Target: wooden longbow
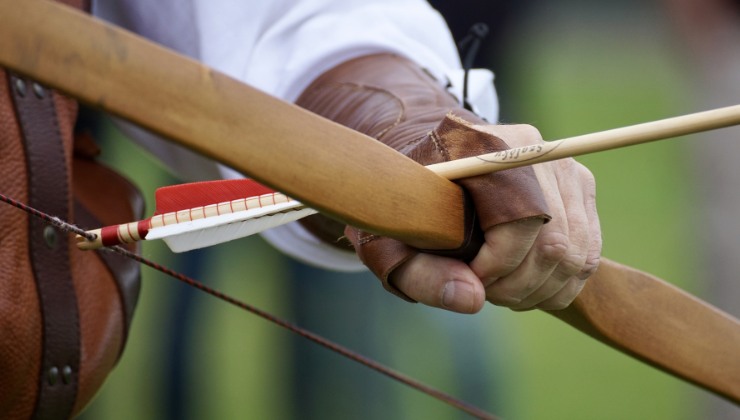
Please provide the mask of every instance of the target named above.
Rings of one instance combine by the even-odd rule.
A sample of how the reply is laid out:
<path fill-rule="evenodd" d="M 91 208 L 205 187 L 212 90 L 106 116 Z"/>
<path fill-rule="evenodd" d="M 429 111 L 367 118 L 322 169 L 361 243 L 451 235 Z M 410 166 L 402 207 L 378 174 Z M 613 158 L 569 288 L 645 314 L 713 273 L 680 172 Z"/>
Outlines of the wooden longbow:
<path fill-rule="evenodd" d="M 262 93 L 235 80 L 130 33 L 53 2 L 0 0 L 0 64 L 66 93 L 86 103 L 136 123 L 178 143 L 228 165 L 340 221 L 426 249 L 455 248 L 462 240 L 462 204 L 457 186 L 378 142 Z M 649 274 L 603 259 L 599 269 L 570 308 L 550 313 L 599 340 L 659 368 L 740 404 L 740 321 Z"/>

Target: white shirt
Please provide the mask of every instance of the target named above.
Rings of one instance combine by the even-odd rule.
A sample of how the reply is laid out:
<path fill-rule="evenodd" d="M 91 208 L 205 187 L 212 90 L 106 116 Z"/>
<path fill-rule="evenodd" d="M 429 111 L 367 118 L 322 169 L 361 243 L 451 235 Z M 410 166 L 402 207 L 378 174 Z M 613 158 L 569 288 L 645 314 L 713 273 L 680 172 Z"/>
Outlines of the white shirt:
<path fill-rule="evenodd" d="M 288 101 L 294 101 L 316 77 L 346 60 L 371 53 L 390 52 L 405 56 L 423 66 L 441 81 L 452 81 L 452 93 L 459 93 L 463 74 L 454 43 L 442 17 L 423 0 L 100 0 L 93 0 L 93 14 L 188 56 L 259 89 Z M 364 268 L 353 253 L 339 251 L 313 237 L 296 222 L 263 233 L 263 237 L 282 251 L 307 263 L 337 270 L 356 270 Z M 237 177 L 241 175 L 129 124 L 121 122 L 121 128 L 131 137 L 156 155 L 180 177 L 187 180 L 198 180 Z M 469 91 L 471 101 L 485 107 L 477 111 L 491 121 L 496 121 L 498 111 L 492 84 L 492 74 L 487 71 L 475 71 L 471 76 Z"/>

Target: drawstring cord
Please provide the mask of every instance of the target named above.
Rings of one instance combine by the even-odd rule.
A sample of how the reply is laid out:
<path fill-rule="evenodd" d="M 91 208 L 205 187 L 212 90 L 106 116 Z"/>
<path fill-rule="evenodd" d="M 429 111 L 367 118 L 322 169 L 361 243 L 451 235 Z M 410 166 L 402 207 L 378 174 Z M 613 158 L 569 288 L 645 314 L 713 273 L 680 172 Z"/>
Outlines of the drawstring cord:
<path fill-rule="evenodd" d="M 452 406 L 476 418 L 496 420 L 496 417 L 475 406 L 422 383 L 340 345 L 255 307 L 208 286 L 203 283 L 147 259 L 120 246 L 113 246 L 100 251 L 105 252 L 115 252 L 168 275 L 217 298 L 260 317 L 345 357 Z M 45 213 L 0 193 L 0 202 L 4 202 L 42 220 L 60 230 L 65 232 L 78 234 L 90 240 L 94 240 L 96 235 L 82 229 L 57 217 Z"/>
<path fill-rule="evenodd" d="M 469 78 L 469 74 L 474 64 L 474 62 L 483 39 L 488 35 L 489 29 L 485 23 L 475 23 L 469 30 L 467 35 L 462 39 L 458 45 L 461 57 L 464 72 L 463 91 L 463 105 L 465 109 L 472 111 L 472 106 L 469 100 L 468 92 Z"/>

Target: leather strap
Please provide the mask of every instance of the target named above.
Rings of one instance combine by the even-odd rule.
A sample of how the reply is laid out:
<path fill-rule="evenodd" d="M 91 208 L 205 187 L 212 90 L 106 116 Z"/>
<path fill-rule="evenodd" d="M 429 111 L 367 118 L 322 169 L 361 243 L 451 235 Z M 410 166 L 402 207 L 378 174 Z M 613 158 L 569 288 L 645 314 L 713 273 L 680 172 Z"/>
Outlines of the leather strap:
<path fill-rule="evenodd" d="M 79 379 L 80 353 L 80 328 L 77 301 L 70 269 L 68 242 L 65 236 L 36 218 L 29 218 L 29 253 L 35 278 L 42 315 L 42 359 L 37 400 L 34 415 L 35 419 L 66 418 L 71 415 L 75 402 Z M 69 219 L 69 175 L 61 135 L 59 130 L 52 92 L 31 80 L 13 75 L 9 77 L 15 107 L 23 138 L 28 171 L 29 204 L 49 214 Z"/>

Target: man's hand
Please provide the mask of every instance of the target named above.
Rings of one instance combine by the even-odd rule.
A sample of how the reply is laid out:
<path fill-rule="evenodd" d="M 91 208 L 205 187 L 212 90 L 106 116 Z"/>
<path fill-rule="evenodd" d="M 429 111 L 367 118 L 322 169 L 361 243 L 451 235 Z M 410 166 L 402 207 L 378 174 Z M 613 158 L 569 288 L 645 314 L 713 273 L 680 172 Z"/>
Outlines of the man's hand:
<path fill-rule="evenodd" d="M 469 195 L 485 235 L 485 242 L 474 259 L 468 264 L 462 261 L 428 254 L 389 238 L 374 236 L 349 227 L 344 232 L 360 258 L 381 281 L 386 289 L 402 298 L 458 312 L 471 313 L 479 311 L 486 300 L 516 310 L 565 308 L 584 286 L 585 279 L 597 268 L 601 246 L 600 232 L 594 201 L 594 180 L 589 171 L 571 159 L 472 177 L 457 181 Z M 482 118 L 460 107 L 459 102 L 415 62 L 390 54 L 374 54 L 350 60 L 323 74 L 310 85 L 296 103 L 301 106 L 346 126 L 369 135 L 420 163 L 426 165 L 541 143 L 541 136 L 534 127 L 523 125 L 509 126 L 487 125 Z"/>
<path fill-rule="evenodd" d="M 601 235 L 595 203 L 595 183 L 591 172 L 572 159 L 534 165 L 534 170 L 547 202 L 552 220 L 544 225 L 541 219 L 528 219 L 496 225 L 485 231 L 485 243 L 470 264 L 453 259 L 426 254 L 418 254 L 393 271 L 390 280 L 392 284 L 411 298 L 428 305 L 464 313 L 475 313 L 481 309 L 485 300 L 516 310 L 542 309 L 553 310 L 567 308 L 584 286 L 586 280 L 598 267 L 601 249 Z M 539 132 L 529 125 L 493 125 L 475 127 L 505 140 L 512 148 L 535 144 L 542 142 Z"/>

